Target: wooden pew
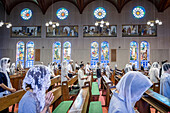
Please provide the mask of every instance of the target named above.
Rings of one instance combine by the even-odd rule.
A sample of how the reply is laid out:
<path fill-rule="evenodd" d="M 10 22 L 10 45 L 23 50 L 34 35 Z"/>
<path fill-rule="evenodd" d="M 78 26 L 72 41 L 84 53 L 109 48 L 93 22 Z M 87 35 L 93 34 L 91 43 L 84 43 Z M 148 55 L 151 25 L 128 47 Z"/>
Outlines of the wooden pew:
<path fill-rule="evenodd" d="M 157 93 L 150 89 L 145 92 L 146 95 L 142 97 L 142 99 L 138 102 L 137 107 L 138 107 L 138 111 L 141 113 L 149 113 L 150 111 L 150 105 L 156 109 L 156 110 L 161 112 L 162 113 L 169 113 L 170 111 L 170 99 L 167 98 Z"/>
<path fill-rule="evenodd" d="M 104 75 L 103 77 L 102 75 L 102 80 L 101 85 L 102 89 L 106 89 L 106 101 L 105 99 L 106 103 L 105 101 L 107 107 L 108 105 L 109 107 L 110 97 L 110 87 L 113 86 L 113 82 L 111 81 Z M 102 94 L 103 96 L 103 92 L 102 90 Z"/>

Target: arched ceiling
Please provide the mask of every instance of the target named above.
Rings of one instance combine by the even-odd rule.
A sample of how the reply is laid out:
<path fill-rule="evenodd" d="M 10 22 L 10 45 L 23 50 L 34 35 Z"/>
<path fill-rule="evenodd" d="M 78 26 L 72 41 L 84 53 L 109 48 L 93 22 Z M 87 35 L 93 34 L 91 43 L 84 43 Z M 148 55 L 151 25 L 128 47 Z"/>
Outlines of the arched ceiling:
<path fill-rule="evenodd" d="M 7 14 L 11 14 L 10 13 L 15 6 L 21 3 L 26 2 L 31 2 L 37 5 L 41 10 L 43 14 L 45 14 L 49 6 L 50 7 L 53 3 L 61 1 L 66 1 L 71 3 L 75 5 L 78 9 L 80 13 L 82 13 L 85 7 L 92 2 L 96 0 L 0 0 L 0 4 L 2 4 L 7 13 Z M 155 5 L 156 9 L 157 7 L 158 12 L 162 12 L 170 6 L 170 0 L 147 0 L 151 2 Z M 104 0 L 110 2 L 111 4 L 115 6 L 118 12 L 120 13 L 122 9 L 127 3 L 131 1 L 132 0 Z"/>

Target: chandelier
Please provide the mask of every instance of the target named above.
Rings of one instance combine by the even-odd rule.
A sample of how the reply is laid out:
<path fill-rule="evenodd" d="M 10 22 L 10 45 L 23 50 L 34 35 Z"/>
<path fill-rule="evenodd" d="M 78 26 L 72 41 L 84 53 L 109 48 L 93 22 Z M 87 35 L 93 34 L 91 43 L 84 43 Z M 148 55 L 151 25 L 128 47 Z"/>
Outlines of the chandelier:
<path fill-rule="evenodd" d="M 8 28 L 12 27 L 12 24 L 11 23 L 4 23 L 1 19 L 0 26 L 1 27 L 5 24 L 6 26 L 6 28 Z"/>
<path fill-rule="evenodd" d="M 59 26 L 59 23 L 57 22 L 48 21 L 50 22 L 46 22 L 45 26 L 48 27 L 48 26 L 52 26 L 54 28 Z"/>
<path fill-rule="evenodd" d="M 95 22 L 95 26 L 105 27 L 104 26 L 104 25 L 107 26 L 109 26 L 109 22 L 108 22 L 101 20 L 102 21 L 97 21 Z"/>
<path fill-rule="evenodd" d="M 147 22 L 147 25 L 151 26 L 151 27 L 155 25 L 155 24 L 160 25 L 164 24 L 162 23 L 163 22 L 158 19 L 154 20 L 151 20 Z"/>

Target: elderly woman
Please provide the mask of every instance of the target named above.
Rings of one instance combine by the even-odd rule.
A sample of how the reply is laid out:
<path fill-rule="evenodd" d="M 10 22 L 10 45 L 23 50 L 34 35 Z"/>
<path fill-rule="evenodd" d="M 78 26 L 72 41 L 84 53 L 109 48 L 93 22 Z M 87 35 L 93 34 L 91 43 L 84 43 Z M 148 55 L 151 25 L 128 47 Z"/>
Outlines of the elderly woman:
<path fill-rule="evenodd" d="M 161 77 L 160 82 L 160 94 L 165 96 L 166 97 L 170 99 L 170 63 L 166 63 L 161 67 L 163 67 L 162 70 L 164 72 Z"/>
<path fill-rule="evenodd" d="M 16 91 L 16 89 L 12 87 L 12 85 L 10 81 L 9 74 L 10 59 L 8 58 L 2 58 L 0 62 L 0 97 L 2 97 L 6 95 L 11 94 L 12 91 L 12 93 Z M 0 113 L 7 113 L 8 112 L 8 108 L 2 111 L 0 111 Z"/>
<path fill-rule="evenodd" d="M 110 102 L 109 109 L 108 113 L 135 113 L 134 109 L 133 109 L 135 104 L 142 96 L 145 91 L 152 86 L 152 84 L 150 80 L 144 75 L 142 73 L 138 72 L 131 71 L 131 72 L 126 73 L 121 79 L 116 86 L 116 90 L 113 91 L 113 94 Z"/>
<path fill-rule="evenodd" d="M 159 77 L 159 64 L 156 62 L 154 62 L 151 67 L 149 71 L 149 73 L 150 79 L 152 83 L 159 83 L 160 78 Z"/>
<path fill-rule="evenodd" d="M 47 93 L 47 95 L 45 94 L 47 89 L 49 88 L 51 83 L 50 78 L 51 74 L 51 70 L 45 66 L 41 65 L 37 65 L 29 69 L 23 81 L 23 89 L 26 90 L 26 87 L 30 87 L 30 91 L 29 89 L 22 98 L 19 103 L 19 108 L 18 113 L 45 113 L 50 112 L 49 107 L 51 103 L 54 98 L 53 94 L 50 92 Z"/>

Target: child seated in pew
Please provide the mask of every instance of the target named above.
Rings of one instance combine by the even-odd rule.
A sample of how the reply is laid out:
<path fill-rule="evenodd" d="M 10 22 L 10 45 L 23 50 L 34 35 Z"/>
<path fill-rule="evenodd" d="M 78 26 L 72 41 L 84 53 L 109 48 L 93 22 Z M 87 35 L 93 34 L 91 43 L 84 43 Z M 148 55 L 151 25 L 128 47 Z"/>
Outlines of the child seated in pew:
<path fill-rule="evenodd" d="M 41 65 L 36 65 L 29 69 L 23 81 L 23 89 L 26 90 L 26 87 L 30 87 L 30 90 L 27 91 L 22 98 L 19 103 L 19 106 L 18 113 L 50 113 L 49 107 L 54 98 L 53 94 L 50 92 L 47 93 L 47 95 L 45 94 L 49 87 L 50 87 L 51 81 L 50 79 L 51 73 L 48 67 Z"/>
<path fill-rule="evenodd" d="M 68 76 L 68 75 L 67 71 L 68 73 L 67 68 L 67 61 L 63 61 L 61 71 L 61 85 L 63 81 L 66 81 L 70 79 Z"/>
<path fill-rule="evenodd" d="M 169 100 L 170 98 L 170 63 L 165 63 L 165 65 L 164 63 L 162 67 L 164 67 L 162 69 L 163 73 L 160 80 L 160 94 L 168 98 Z"/>
<path fill-rule="evenodd" d="M 152 85 L 151 81 L 144 75 L 142 73 L 138 72 L 131 71 L 131 72 L 126 73 L 121 79 L 116 86 L 116 90 L 113 91 L 113 94 L 110 102 L 109 109 L 108 113 L 135 113 L 134 109 L 135 104 L 142 96 L 145 91 L 149 89 Z"/>
<path fill-rule="evenodd" d="M 4 97 L 3 96 L 11 94 L 11 91 L 13 94 L 16 90 L 16 89 L 12 87 L 12 85 L 10 81 L 9 74 L 10 59 L 8 58 L 2 58 L 0 62 L 0 97 Z M 0 111 L 0 113 L 7 113 L 8 112 L 8 108 L 2 111 Z"/>
<path fill-rule="evenodd" d="M 82 64 L 81 63 L 80 68 L 78 71 L 78 83 L 80 88 L 82 88 L 84 85 L 85 80 L 89 77 L 85 76 L 84 75 L 84 64 Z"/>

